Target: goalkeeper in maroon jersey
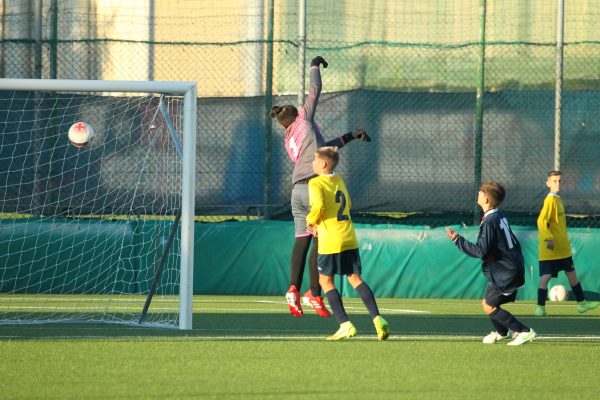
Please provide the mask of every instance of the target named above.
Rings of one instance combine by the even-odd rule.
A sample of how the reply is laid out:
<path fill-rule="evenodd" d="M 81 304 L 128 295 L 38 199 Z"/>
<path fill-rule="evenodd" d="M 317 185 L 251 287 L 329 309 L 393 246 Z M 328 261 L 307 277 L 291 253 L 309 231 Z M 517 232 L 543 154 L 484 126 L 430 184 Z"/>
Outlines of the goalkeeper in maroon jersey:
<path fill-rule="evenodd" d="M 339 148 L 354 139 L 361 139 L 367 142 L 371 139 L 364 130 L 360 129 L 347 133 L 330 141 L 326 142 L 319 126 L 315 123 L 314 119 L 322 87 L 320 71 L 320 65 L 327 69 L 328 64 L 320 55 L 311 60 L 310 73 L 310 87 L 307 102 L 298 110 L 294 105 L 274 106 L 270 113 L 271 118 L 276 118 L 279 123 L 285 130 L 285 148 L 294 166 L 292 176 L 293 187 L 291 197 L 291 207 L 295 225 L 295 240 L 291 257 L 290 287 L 287 293 L 286 298 L 290 312 L 294 316 L 299 317 L 304 314 L 300 302 L 300 292 L 307 256 L 311 241 L 314 241 L 309 260 L 310 289 L 303 295 L 304 303 L 311 306 L 321 317 L 329 317 L 330 313 L 324 305 L 318 280 L 317 261 L 317 238 L 313 238 L 313 232 L 306 225 L 306 216 L 309 212 L 308 183 L 315 175 L 312 169 L 312 162 L 316 149 L 325 146 L 335 146 Z"/>

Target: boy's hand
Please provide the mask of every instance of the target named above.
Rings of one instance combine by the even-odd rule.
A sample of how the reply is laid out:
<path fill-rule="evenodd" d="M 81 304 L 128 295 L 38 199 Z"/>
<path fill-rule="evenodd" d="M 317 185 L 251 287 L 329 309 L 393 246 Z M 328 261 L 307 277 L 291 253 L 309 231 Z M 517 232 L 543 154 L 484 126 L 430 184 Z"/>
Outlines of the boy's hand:
<path fill-rule="evenodd" d="M 328 64 L 323 57 L 319 56 L 316 57 L 312 59 L 310 66 L 319 66 L 321 63 L 325 69 L 328 67 Z"/>
<path fill-rule="evenodd" d="M 312 225 L 307 222 L 307 229 L 311 231 L 314 237 L 317 237 L 317 225 Z"/>
<path fill-rule="evenodd" d="M 360 139 L 366 142 L 370 142 L 371 140 L 370 136 L 369 136 L 365 130 L 361 129 L 356 129 L 356 130 L 352 132 L 353 138 L 358 139 Z"/>
<path fill-rule="evenodd" d="M 446 227 L 446 233 L 448 237 L 449 238 L 454 241 L 458 236 L 458 234 L 452 228 Z"/>
<path fill-rule="evenodd" d="M 546 243 L 546 247 L 551 250 L 554 250 L 554 244 L 553 240 L 547 240 Z"/>

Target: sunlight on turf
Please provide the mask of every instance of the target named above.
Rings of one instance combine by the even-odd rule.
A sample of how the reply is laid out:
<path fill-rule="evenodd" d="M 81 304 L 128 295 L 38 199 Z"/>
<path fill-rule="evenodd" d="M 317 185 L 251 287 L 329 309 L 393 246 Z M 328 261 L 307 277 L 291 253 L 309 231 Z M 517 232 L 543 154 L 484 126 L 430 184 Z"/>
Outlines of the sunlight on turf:
<path fill-rule="evenodd" d="M 195 296 L 193 301 L 194 317 L 194 329 L 190 331 L 141 327 L 135 323 L 145 301 L 145 295 L 0 295 L 0 315 L 36 313 L 54 313 L 64 321 L 59 324 L 48 323 L 26 327 L 12 323 L 5 318 L 0 326 L 0 340 L 11 338 L 43 338 L 86 339 L 103 338 L 113 340 L 160 337 L 169 340 L 299 340 L 319 341 L 336 330 L 337 324 L 334 318 L 322 319 L 308 306 L 304 307 L 305 316 L 297 319 L 289 315 L 287 304 L 283 296 Z M 392 341 L 478 341 L 493 328 L 483 312 L 479 300 L 409 299 L 391 299 L 383 298 L 378 300 L 380 312 L 390 323 Z M 535 305 L 531 302 L 518 302 L 505 307 L 538 332 L 540 342 L 573 341 L 600 341 L 600 313 L 596 310 L 584 315 L 576 313 L 576 302 L 567 302 L 556 304 L 549 303 L 547 307 L 550 317 L 539 319 L 531 315 Z M 351 340 L 375 340 L 372 323 L 364 306 L 359 298 L 344 298 L 345 309 L 359 330 L 359 335 Z M 133 316 L 128 325 L 82 323 L 66 323 L 64 315 L 68 313 L 90 313 L 107 310 L 107 303 L 112 314 L 129 314 Z M 176 313 L 179 303 L 176 296 L 156 296 L 150 308 L 150 312 L 169 312 Z"/>

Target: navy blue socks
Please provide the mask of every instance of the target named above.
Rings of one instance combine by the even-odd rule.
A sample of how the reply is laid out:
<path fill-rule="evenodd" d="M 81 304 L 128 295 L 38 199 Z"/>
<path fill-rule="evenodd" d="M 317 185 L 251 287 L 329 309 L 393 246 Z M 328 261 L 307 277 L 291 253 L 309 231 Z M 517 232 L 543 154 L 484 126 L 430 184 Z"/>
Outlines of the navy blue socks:
<path fill-rule="evenodd" d="M 337 289 L 333 289 L 326 293 L 327 299 L 332 310 L 337 320 L 340 325 L 345 322 L 350 321 L 345 310 L 343 304 L 341 297 Z"/>
<path fill-rule="evenodd" d="M 515 332 L 528 332 L 530 329 L 513 316 L 512 314 L 505 310 L 500 308 L 496 308 L 496 310 L 489 315 L 494 321 L 507 328 Z M 495 322 L 493 326 L 496 326 Z"/>
<path fill-rule="evenodd" d="M 369 286 L 364 282 L 355 288 L 355 289 L 359 294 L 371 317 L 374 318 L 379 315 L 379 311 L 373 294 Z"/>

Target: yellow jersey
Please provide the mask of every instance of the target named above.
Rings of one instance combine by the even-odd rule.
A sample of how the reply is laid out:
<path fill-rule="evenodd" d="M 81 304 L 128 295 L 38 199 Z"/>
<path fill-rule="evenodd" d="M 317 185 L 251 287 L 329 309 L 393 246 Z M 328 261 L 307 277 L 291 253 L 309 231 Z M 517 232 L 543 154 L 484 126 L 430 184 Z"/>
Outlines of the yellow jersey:
<path fill-rule="evenodd" d="M 358 243 L 352 221 L 350 216 L 351 202 L 344 180 L 338 175 L 320 175 L 310 180 L 308 186 L 310 207 L 310 211 L 306 218 L 308 224 L 317 226 L 318 254 L 334 254 L 349 250 L 358 248 Z"/>
<path fill-rule="evenodd" d="M 566 219 L 565 210 L 561 199 L 559 195 L 551 192 L 547 196 L 544 201 L 542 209 L 537 220 L 538 232 L 538 257 L 539 261 L 563 259 L 572 256 L 571 249 L 567 233 Z M 550 249 L 546 246 L 548 240 L 552 240 L 554 244 L 554 250 Z"/>

